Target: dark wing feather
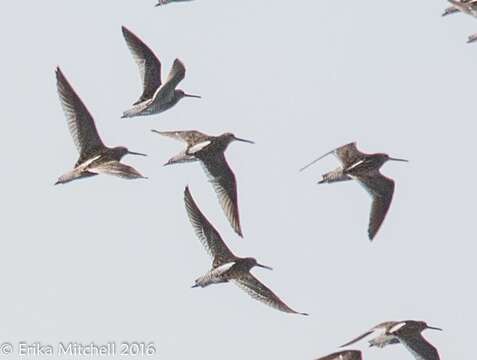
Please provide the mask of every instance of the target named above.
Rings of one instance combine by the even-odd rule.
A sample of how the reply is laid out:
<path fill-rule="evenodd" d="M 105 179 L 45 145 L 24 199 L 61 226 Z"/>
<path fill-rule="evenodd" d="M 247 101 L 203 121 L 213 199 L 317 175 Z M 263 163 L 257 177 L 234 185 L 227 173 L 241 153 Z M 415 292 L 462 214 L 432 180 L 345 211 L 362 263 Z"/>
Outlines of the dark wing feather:
<path fill-rule="evenodd" d="M 67 80 L 59 67 L 56 68 L 57 89 L 62 107 L 66 117 L 69 130 L 80 155 L 77 165 L 89 158 L 94 154 L 99 152 L 105 148 L 96 128 L 93 118 L 84 104 Z"/>
<path fill-rule="evenodd" d="M 336 352 L 326 356 L 320 358 L 315 360 L 362 360 L 362 358 L 361 351 L 355 350 L 346 350 L 344 351 Z"/>
<path fill-rule="evenodd" d="M 184 79 L 186 70 L 184 65 L 179 59 L 175 59 L 175 60 L 166 80 L 154 96 L 155 99 L 160 99 L 161 102 L 166 103 L 173 101 L 174 95 L 174 91 L 179 83 Z"/>
<path fill-rule="evenodd" d="M 309 314 L 304 313 L 300 313 L 295 311 L 289 307 L 268 288 L 251 274 L 246 272 L 244 275 L 238 278 L 233 279 L 232 281 L 241 288 L 248 293 L 251 297 L 283 312 L 307 315 Z"/>
<path fill-rule="evenodd" d="M 153 97 L 154 94 L 161 85 L 161 64 L 158 58 L 146 44 L 138 37 L 125 27 L 123 25 L 122 29 L 123 35 L 136 63 L 137 63 L 143 85 L 143 92 L 141 96 L 133 105 L 140 103 Z"/>
<path fill-rule="evenodd" d="M 347 144 L 336 149 L 333 152 L 340 161 L 345 169 L 352 165 L 362 158 L 366 155 L 358 150 L 356 146 L 356 141 L 351 143 Z"/>
<path fill-rule="evenodd" d="M 416 360 L 440 360 L 440 358 L 437 349 L 425 339 L 419 333 L 415 334 L 410 334 L 409 336 L 403 335 L 401 336 L 397 331 L 395 335 L 399 339 L 414 356 Z"/>
<path fill-rule="evenodd" d="M 374 238 L 382 224 L 389 209 L 392 199 L 395 185 L 393 180 L 384 176 L 377 170 L 365 175 L 360 175 L 357 179 L 360 183 L 369 193 L 373 197 L 368 231 L 370 241 Z"/>
<path fill-rule="evenodd" d="M 202 213 L 196 204 L 192 196 L 188 187 L 186 187 L 184 193 L 184 200 L 188 216 L 196 234 L 207 251 L 213 258 L 213 266 L 214 268 L 226 263 L 237 260 L 235 256 L 226 245 L 217 231 Z"/>
<path fill-rule="evenodd" d="M 206 153 L 202 157 L 199 152 L 197 156 L 200 160 L 215 190 L 220 203 L 226 216 L 235 232 L 242 237 L 242 233 L 240 223 L 237 194 L 236 181 L 235 176 L 228 164 L 223 153 L 213 153 L 215 154 Z"/>

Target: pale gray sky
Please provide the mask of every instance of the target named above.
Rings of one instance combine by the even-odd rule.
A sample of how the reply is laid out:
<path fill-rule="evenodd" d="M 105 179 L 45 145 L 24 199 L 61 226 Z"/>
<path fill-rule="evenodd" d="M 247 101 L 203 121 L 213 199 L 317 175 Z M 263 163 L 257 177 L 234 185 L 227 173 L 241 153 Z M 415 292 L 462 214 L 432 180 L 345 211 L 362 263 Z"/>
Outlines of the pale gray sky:
<path fill-rule="evenodd" d="M 477 21 L 461 14 L 440 18 L 447 1 L 403 1 L 376 7 L 376 1 L 241 1 L 203 0 L 154 8 L 155 0 L 129 1 L 10 1 L 0 13 L 0 29 L 3 35 L 0 75 L 2 92 L 1 153 L 3 173 L 0 191 L 2 219 L 0 322 L 0 342 L 39 341 L 46 345 L 61 342 L 154 341 L 161 359 L 312 359 L 336 350 L 337 346 L 379 322 L 387 320 L 420 319 L 445 329 L 443 333 L 428 331 L 424 334 L 439 350 L 442 360 L 470 359 L 477 320 L 475 207 L 475 99 L 477 47 L 465 44 L 466 36 L 477 31 Z M 103 176 L 54 187 L 55 179 L 74 165 L 78 157 L 56 94 L 54 67 L 59 65 L 93 115 L 104 143 L 150 154 L 147 158 L 128 156 L 123 160 L 151 178 L 147 181 L 129 181 Z M 311 313 L 308 318 L 281 313 L 256 301 L 231 284 L 191 290 L 194 279 L 209 270 L 210 260 L 192 231 L 181 196 L 187 183 L 201 209 L 238 256 L 254 256 L 275 271 L 256 269 L 252 272 L 294 309 Z M 195 129 L 215 135 L 227 131 L 256 141 L 256 145 L 233 143 L 226 155 L 236 174 L 244 240 L 234 235 L 199 164 L 163 168 L 161 164 L 183 148 L 181 143 L 149 133 L 151 128 L 166 130 Z M 410 163 L 388 163 L 382 172 L 396 180 L 396 193 L 388 216 L 373 244 L 368 241 L 366 232 L 370 199 L 357 183 L 315 186 L 321 174 L 337 166 L 332 156 L 300 175 L 297 170 L 318 155 L 354 140 L 362 150 L 411 159 Z M 176 56 L 186 64 L 187 74 L 180 88 L 203 96 L 203 100 L 185 99 L 175 108 L 161 115 L 124 120 L 119 117 L 141 93 L 138 72 L 120 31 L 121 24 L 131 29 L 159 55 L 167 72 Z M 413 359 L 401 346 L 365 351 L 366 360 Z"/>

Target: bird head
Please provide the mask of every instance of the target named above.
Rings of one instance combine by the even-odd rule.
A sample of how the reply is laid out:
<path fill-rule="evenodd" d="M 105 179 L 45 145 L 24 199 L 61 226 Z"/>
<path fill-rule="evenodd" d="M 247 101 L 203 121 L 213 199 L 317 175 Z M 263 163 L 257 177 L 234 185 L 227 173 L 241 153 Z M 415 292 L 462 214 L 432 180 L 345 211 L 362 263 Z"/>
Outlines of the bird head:
<path fill-rule="evenodd" d="M 115 153 L 116 153 L 120 160 L 123 156 L 124 156 L 128 154 L 134 155 L 147 156 L 146 154 L 137 152 L 130 151 L 128 148 L 121 146 L 119 146 L 114 148 Z"/>
<path fill-rule="evenodd" d="M 223 134 L 219 137 L 223 139 L 226 145 L 227 145 L 234 141 L 246 142 L 247 143 L 254 144 L 254 142 L 253 141 L 240 138 L 236 137 L 233 133 L 228 132 Z"/>
<path fill-rule="evenodd" d="M 250 269 L 256 266 L 259 267 L 264 268 L 269 270 L 273 270 L 271 267 L 263 265 L 259 263 L 258 263 L 256 259 L 249 257 L 251 258 L 247 258 L 243 259 L 243 263 Z"/>
<path fill-rule="evenodd" d="M 376 155 L 381 165 L 387 162 L 388 161 L 395 161 L 408 162 L 408 160 L 404 159 L 397 158 L 391 157 L 387 154 L 383 153 L 376 154 Z"/>
<path fill-rule="evenodd" d="M 176 89 L 175 92 L 175 97 L 179 100 L 185 97 L 197 98 L 201 98 L 201 96 L 197 95 L 188 94 L 184 92 L 184 91 L 180 89 Z"/>

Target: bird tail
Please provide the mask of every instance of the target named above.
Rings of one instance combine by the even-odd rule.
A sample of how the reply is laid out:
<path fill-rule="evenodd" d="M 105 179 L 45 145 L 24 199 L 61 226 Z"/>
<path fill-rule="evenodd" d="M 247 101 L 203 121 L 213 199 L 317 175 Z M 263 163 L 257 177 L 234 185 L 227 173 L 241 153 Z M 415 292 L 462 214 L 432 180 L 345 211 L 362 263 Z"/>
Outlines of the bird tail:
<path fill-rule="evenodd" d="M 322 175 L 322 179 L 317 184 L 330 183 L 344 181 L 351 180 L 351 177 L 344 173 L 342 168 L 339 168 Z"/>

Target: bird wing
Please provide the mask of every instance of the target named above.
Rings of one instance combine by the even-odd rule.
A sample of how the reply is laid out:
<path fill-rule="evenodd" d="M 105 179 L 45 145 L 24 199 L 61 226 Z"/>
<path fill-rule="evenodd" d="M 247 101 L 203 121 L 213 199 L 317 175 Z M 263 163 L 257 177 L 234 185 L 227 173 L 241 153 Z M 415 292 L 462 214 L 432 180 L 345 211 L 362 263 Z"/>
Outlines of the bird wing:
<path fill-rule="evenodd" d="M 440 360 L 440 358 L 437 349 L 425 339 L 423 337 L 420 333 L 415 333 L 407 335 L 400 334 L 398 330 L 394 335 L 399 339 L 402 344 L 412 353 L 416 360 Z"/>
<path fill-rule="evenodd" d="M 198 131 L 193 130 L 183 131 L 165 131 L 151 130 L 151 131 L 159 134 L 165 136 L 181 141 L 185 143 L 190 146 L 208 140 L 209 136 L 205 134 Z"/>
<path fill-rule="evenodd" d="M 342 164 L 344 168 L 347 168 L 354 164 L 361 159 L 366 155 L 358 150 L 356 146 L 356 141 L 351 143 L 347 144 L 338 148 L 333 151 L 333 153 L 338 159 Z"/>
<path fill-rule="evenodd" d="M 460 1 L 452 0 L 448 0 L 453 6 L 462 12 L 466 13 L 473 16 L 477 16 L 477 15 L 474 2 L 473 1 L 471 2 L 464 3 Z"/>
<path fill-rule="evenodd" d="M 188 187 L 186 187 L 184 193 L 184 201 L 188 216 L 191 223 L 197 236 L 206 250 L 213 259 L 213 268 L 217 268 L 219 266 L 236 260 L 237 259 L 227 246 L 215 228 L 210 223 L 200 210 L 193 199 Z"/>
<path fill-rule="evenodd" d="M 172 101 L 174 97 L 174 91 L 179 83 L 184 79 L 186 70 L 184 65 L 179 59 L 175 59 L 172 67 L 164 84 L 158 89 L 154 95 L 154 99 L 160 99 L 161 102 L 167 103 Z"/>
<path fill-rule="evenodd" d="M 105 148 L 96 128 L 93 118 L 82 101 L 71 86 L 59 67 L 56 68 L 57 89 L 62 107 L 66 117 L 69 130 L 80 155 L 77 165 L 89 158 L 94 154 Z"/>
<path fill-rule="evenodd" d="M 144 178 L 144 176 L 138 172 L 135 168 L 132 167 L 119 162 L 115 160 L 111 161 L 105 162 L 99 164 L 88 167 L 87 170 L 92 173 L 99 174 L 107 174 L 127 179 L 131 179 Z"/>
<path fill-rule="evenodd" d="M 196 156 L 200 159 L 202 164 L 209 179 L 213 186 L 225 214 L 235 232 L 242 237 L 242 233 L 240 223 L 237 194 L 236 181 L 235 176 L 228 164 L 223 153 L 217 153 L 213 154 L 207 153 L 202 154 L 198 153 Z"/>
<path fill-rule="evenodd" d="M 247 273 L 242 276 L 238 278 L 233 279 L 232 281 L 243 290 L 248 293 L 251 297 L 283 312 L 307 315 L 309 314 L 304 313 L 299 313 L 292 309 L 288 306 L 276 295 L 267 287 L 257 279 L 250 273 Z"/>
<path fill-rule="evenodd" d="M 153 97 L 154 94 L 161 85 L 161 64 L 158 58 L 148 46 L 138 37 L 125 27 L 123 25 L 122 30 L 123 35 L 136 63 L 137 63 L 143 85 L 143 92 L 141 96 L 133 105 L 137 104 Z"/>
<path fill-rule="evenodd" d="M 383 222 L 388 211 L 392 200 L 395 185 L 393 180 L 384 176 L 377 170 L 376 170 L 365 175 L 360 175 L 357 179 L 362 186 L 364 187 L 373 198 L 368 229 L 368 234 L 371 241 L 375 236 Z"/>
<path fill-rule="evenodd" d="M 347 168 L 358 160 L 362 158 L 365 154 L 364 154 L 357 150 L 356 145 L 356 141 L 351 143 L 347 144 L 332 150 L 322 155 L 306 165 L 299 170 L 302 171 L 306 169 L 320 160 L 330 154 L 334 154 L 342 164 L 343 168 Z"/>
<path fill-rule="evenodd" d="M 362 356 L 361 351 L 355 350 L 346 350 L 344 351 L 336 352 L 320 358 L 315 360 L 362 360 Z"/>
<path fill-rule="evenodd" d="M 344 344 L 339 347 L 345 347 L 357 342 L 369 335 L 373 333 L 375 331 L 372 329 L 363 334 Z"/>

